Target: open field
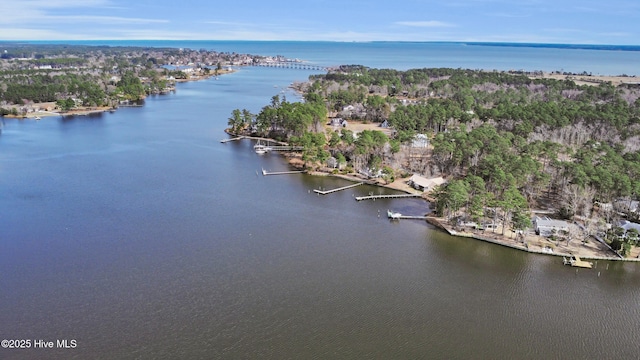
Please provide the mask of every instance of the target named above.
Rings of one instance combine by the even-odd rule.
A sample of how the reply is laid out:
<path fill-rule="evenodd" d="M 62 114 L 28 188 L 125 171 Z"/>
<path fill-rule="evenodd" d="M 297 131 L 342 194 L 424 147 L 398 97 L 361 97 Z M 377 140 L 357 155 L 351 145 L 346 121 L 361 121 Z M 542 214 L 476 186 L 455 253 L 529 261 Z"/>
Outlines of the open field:
<path fill-rule="evenodd" d="M 552 73 L 545 73 L 541 76 L 529 76 L 533 79 L 538 78 L 544 78 L 560 80 L 573 80 L 576 84 L 581 85 L 597 85 L 601 83 L 610 82 L 615 86 L 623 84 L 640 84 L 640 78 L 633 76 L 597 76 L 575 75 L 567 75 Z"/>

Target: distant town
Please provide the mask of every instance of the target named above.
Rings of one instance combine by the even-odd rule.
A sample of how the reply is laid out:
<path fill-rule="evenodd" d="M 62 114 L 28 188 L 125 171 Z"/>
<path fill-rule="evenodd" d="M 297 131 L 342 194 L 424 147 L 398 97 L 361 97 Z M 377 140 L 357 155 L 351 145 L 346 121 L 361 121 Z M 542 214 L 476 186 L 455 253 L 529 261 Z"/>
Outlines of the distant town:
<path fill-rule="evenodd" d="M 267 56 L 187 49 L 92 46 L 38 45 L 8 43 L 0 45 L 0 114 L 7 116 L 37 118 L 51 115 L 84 113 L 110 110 L 136 102 L 151 94 L 159 94 L 175 91 L 175 82 L 198 80 L 230 73 L 236 66 L 304 66 L 299 59 L 288 59 L 282 56 Z"/>

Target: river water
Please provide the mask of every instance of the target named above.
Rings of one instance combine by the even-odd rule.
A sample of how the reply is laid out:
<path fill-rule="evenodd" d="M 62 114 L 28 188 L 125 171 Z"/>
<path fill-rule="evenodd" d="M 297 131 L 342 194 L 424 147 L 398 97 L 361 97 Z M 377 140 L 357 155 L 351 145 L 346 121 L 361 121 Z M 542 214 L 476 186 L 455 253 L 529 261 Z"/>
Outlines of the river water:
<path fill-rule="evenodd" d="M 262 176 L 260 170 L 287 170 L 286 161 L 276 154 L 255 155 L 248 140 L 221 144 L 227 119 L 236 107 L 256 112 L 282 90 L 291 101 L 296 95 L 283 89 L 291 82 L 307 79 L 309 71 L 262 68 L 245 68 L 215 80 L 179 84 L 176 94 L 150 97 L 142 108 L 123 108 L 114 113 L 37 121 L 5 119 L 0 145 L 0 339 L 77 340 L 74 349 L 0 349 L 1 359 L 283 359 L 440 358 L 444 359 L 493 358 L 539 359 L 544 358 L 637 358 L 640 351 L 637 328 L 639 322 L 640 268 L 637 264 L 599 262 L 595 270 L 578 270 L 563 266 L 559 258 L 529 254 L 481 242 L 449 236 L 420 221 L 389 222 L 384 216 L 387 209 L 418 215 L 428 212 L 428 204 L 413 198 L 356 202 L 353 196 L 390 192 L 380 188 L 362 186 L 325 196 L 316 195 L 311 189 L 339 187 L 350 183 L 336 178 L 302 175 Z"/>

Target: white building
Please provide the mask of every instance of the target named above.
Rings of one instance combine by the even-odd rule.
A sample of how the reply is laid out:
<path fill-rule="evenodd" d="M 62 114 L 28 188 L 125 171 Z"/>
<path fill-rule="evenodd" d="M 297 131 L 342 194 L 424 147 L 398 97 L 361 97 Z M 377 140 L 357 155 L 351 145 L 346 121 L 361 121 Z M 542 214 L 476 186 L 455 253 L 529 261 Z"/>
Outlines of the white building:
<path fill-rule="evenodd" d="M 429 143 L 427 135 L 423 134 L 416 134 L 412 141 L 412 145 L 411 146 L 415 148 L 427 148 Z"/>
<path fill-rule="evenodd" d="M 415 189 L 424 191 L 428 191 L 432 190 L 435 186 L 440 185 L 446 182 L 443 177 L 429 178 L 425 178 L 414 173 L 408 181 L 408 184 L 415 188 Z"/>
<path fill-rule="evenodd" d="M 534 220 L 534 226 L 536 234 L 546 237 L 553 235 L 554 231 L 556 232 L 565 231 L 569 231 L 570 225 L 568 222 L 560 220 L 550 219 L 547 217 L 542 218 L 537 216 Z"/>
<path fill-rule="evenodd" d="M 627 220 L 622 220 L 624 221 L 621 221 L 619 226 L 625 230 L 625 234 L 628 230 L 632 229 L 636 229 L 640 234 L 640 224 L 631 222 Z"/>

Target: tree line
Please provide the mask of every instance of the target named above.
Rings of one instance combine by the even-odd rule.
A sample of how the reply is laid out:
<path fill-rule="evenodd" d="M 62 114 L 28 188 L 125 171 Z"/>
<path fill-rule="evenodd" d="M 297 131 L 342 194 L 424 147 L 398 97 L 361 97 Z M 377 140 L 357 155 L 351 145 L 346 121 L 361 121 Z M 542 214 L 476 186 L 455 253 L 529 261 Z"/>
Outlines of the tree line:
<path fill-rule="evenodd" d="M 573 81 L 529 77 L 525 74 L 461 69 L 415 69 L 404 71 L 389 69 L 372 69 L 358 65 L 343 66 L 323 75 L 312 75 L 305 91 L 305 98 L 324 105 L 328 113 L 371 122 L 387 122 L 395 130 L 393 138 L 385 139 L 388 146 L 365 146 L 372 134 L 365 134 L 358 147 L 341 132 L 328 132 L 325 136 L 328 152 L 341 155 L 354 168 L 375 165 L 383 168 L 394 160 L 400 146 L 408 146 L 417 134 L 427 134 L 430 140 L 427 165 L 423 170 L 428 175 L 442 175 L 451 180 L 435 193 L 438 212 L 448 216 L 460 216 L 476 220 L 489 219 L 519 230 L 531 225 L 528 212 L 531 207 L 553 207 L 565 218 L 579 216 L 601 222 L 612 222 L 620 213 L 598 204 L 609 204 L 618 199 L 638 200 L 640 194 L 640 89 L 632 85 L 615 86 L 606 82 L 594 85 L 579 85 Z M 345 110 L 349 105 L 361 110 L 359 115 Z M 629 211 L 627 217 L 636 216 Z"/>

